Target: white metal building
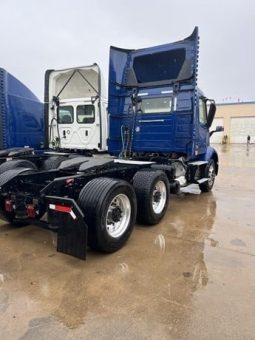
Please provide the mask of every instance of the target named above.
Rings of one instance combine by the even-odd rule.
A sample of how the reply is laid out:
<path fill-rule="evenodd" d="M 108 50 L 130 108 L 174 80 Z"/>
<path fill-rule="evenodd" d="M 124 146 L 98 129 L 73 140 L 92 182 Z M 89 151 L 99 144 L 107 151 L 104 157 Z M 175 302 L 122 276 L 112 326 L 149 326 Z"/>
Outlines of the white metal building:
<path fill-rule="evenodd" d="M 224 127 L 224 132 L 215 133 L 211 138 L 211 143 L 222 143 L 223 137 L 225 135 L 227 135 L 227 143 L 247 143 L 247 136 L 250 135 L 251 139 L 251 143 L 255 143 L 255 101 L 253 102 L 245 102 L 231 103 L 217 104 L 216 114 L 211 130 L 219 125 Z"/>

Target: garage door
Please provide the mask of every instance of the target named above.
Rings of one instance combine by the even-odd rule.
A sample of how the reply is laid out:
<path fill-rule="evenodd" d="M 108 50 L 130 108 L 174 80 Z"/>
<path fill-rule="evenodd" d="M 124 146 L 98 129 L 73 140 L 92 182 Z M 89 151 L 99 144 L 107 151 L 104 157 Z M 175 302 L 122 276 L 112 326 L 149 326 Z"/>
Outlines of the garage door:
<path fill-rule="evenodd" d="M 255 117 L 235 117 L 231 118 L 230 138 L 230 142 L 233 143 L 246 143 L 247 141 L 247 135 L 251 135 L 251 143 L 255 143 Z"/>
<path fill-rule="evenodd" d="M 211 136 L 210 141 L 210 143 L 222 143 L 222 139 L 223 139 L 224 132 L 216 132 Z M 210 131 L 215 130 L 216 128 L 216 126 L 224 126 L 224 119 L 222 118 L 214 118 L 212 126 L 211 125 Z"/>

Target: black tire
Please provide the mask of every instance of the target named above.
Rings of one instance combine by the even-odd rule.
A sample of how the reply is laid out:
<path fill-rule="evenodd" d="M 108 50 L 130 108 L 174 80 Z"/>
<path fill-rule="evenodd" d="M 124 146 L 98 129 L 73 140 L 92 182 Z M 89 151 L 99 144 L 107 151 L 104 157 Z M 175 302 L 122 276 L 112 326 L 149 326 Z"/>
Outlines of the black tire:
<path fill-rule="evenodd" d="M 209 192 L 212 190 L 215 180 L 216 172 L 215 168 L 215 164 L 214 160 L 211 159 L 206 166 L 204 172 L 204 176 L 202 177 L 208 178 L 208 181 L 207 181 L 203 183 L 199 184 L 199 187 L 202 192 Z"/>
<path fill-rule="evenodd" d="M 19 159 L 21 160 L 13 160 L 7 161 L 1 164 L 0 167 L 0 174 L 2 174 L 7 171 L 10 170 L 18 168 L 29 168 L 35 170 L 37 170 L 37 168 L 35 164 L 30 161 L 26 160 L 25 160 Z"/>
<path fill-rule="evenodd" d="M 85 215 L 85 221 L 88 226 L 88 243 L 91 248 L 97 250 L 109 253 L 115 252 L 123 246 L 130 236 L 133 230 L 136 218 L 137 206 L 135 193 L 133 188 L 127 181 L 101 177 L 94 179 L 87 183 L 80 192 L 78 203 Z M 107 226 L 107 219 L 109 216 L 110 206 L 112 206 L 115 197 L 123 197 L 130 205 L 127 221 L 122 225 L 126 226 L 120 235 L 111 235 L 109 228 L 109 223 Z M 123 209 L 120 213 L 119 218 L 124 220 Z M 112 222 L 113 220 L 113 209 L 111 210 Z M 112 223 L 113 227 L 115 222 L 118 223 L 118 220 Z"/>
<path fill-rule="evenodd" d="M 133 185 L 136 193 L 138 210 L 137 217 L 137 221 L 142 224 L 153 225 L 158 223 L 164 216 L 168 206 L 169 198 L 169 193 L 170 191 L 168 178 L 164 172 L 160 170 L 154 171 L 147 171 L 143 170 L 136 173 L 133 179 Z M 156 185 L 158 188 L 159 184 L 162 189 L 162 193 L 160 193 L 160 189 L 157 190 Z M 162 199 L 162 201 L 157 201 Z"/>
<path fill-rule="evenodd" d="M 44 161 L 42 165 L 41 170 L 50 170 L 57 169 L 62 162 L 63 161 L 68 159 L 67 157 L 63 156 L 51 156 Z"/>

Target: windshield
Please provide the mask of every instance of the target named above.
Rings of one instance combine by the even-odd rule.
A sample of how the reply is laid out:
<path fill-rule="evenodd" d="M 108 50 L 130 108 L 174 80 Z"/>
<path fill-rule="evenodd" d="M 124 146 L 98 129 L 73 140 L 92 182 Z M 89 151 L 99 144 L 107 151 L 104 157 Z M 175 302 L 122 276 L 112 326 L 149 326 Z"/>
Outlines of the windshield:
<path fill-rule="evenodd" d="M 146 114 L 155 113 L 170 113 L 172 110 L 172 97 L 162 97 L 160 98 L 149 98 L 147 99 L 143 98 L 141 104 L 141 109 L 140 107 L 141 112 Z"/>

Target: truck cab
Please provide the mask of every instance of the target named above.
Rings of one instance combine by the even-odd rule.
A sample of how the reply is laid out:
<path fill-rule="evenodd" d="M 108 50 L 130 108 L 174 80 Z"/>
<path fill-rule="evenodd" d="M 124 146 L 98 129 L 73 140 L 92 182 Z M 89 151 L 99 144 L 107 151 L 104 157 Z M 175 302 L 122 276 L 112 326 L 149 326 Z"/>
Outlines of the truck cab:
<path fill-rule="evenodd" d="M 107 117 L 107 103 L 101 73 L 97 63 L 90 66 L 60 70 L 47 70 L 45 76 L 45 120 L 47 127 L 45 136 L 46 146 L 52 149 L 65 150 L 77 150 L 81 152 L 89 150 L 98 151 L 106 151 Z"/>
<path fill-rule="evenodd" d="M 138 158 L 144 157 L 149 159 L 157 157 L 165 157 L 170 158 L 184 157 L 186 161 L 202 159 L 206 160 L 216 153 L 212 149 L 208 157 L 210 128 L 216 109 L 214 101 L 206 98 L 197 85 L 197 69 L 199 45 L 198 29 L 196 27 L 191 36 L 183 40 L 168 44 L 149 48 L 134 50 L 128 50 L 111 47 L 110 54 L 109 83 L 109 116 L 110 132 L 108 142 L 108 148 L 110 153 L 116 156 Z"/>

